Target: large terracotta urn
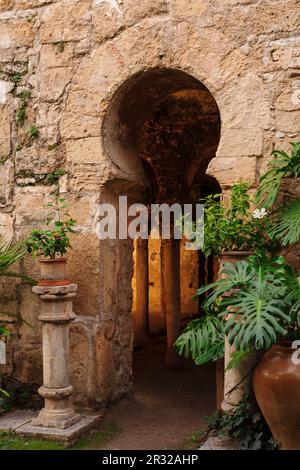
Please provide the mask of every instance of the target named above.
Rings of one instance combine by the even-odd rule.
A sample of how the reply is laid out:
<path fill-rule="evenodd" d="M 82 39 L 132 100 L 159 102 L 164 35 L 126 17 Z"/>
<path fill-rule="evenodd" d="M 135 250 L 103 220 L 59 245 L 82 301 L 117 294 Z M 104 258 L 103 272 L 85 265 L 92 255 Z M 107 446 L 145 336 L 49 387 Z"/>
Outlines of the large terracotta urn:
<path fill-rule="evenodd" d="M 290 342 L 283 342 L 269 349 L 263 357 L 255 370 L 253 381 L 254 389 L 257 401 L 262 412 L 269 426 L 273 436 L 278 441 L 281 450 L 300 450 L 300 364 L 296 364 L 292 359 L 292 355 L 296 350 L 292 348 Z"/>

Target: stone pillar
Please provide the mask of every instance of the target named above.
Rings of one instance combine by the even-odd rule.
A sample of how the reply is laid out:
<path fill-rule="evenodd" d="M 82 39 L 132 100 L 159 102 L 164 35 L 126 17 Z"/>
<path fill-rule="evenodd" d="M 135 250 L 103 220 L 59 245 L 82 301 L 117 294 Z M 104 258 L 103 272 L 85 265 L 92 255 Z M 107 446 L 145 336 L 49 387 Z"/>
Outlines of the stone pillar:
<path fill-rule="evenodd" d="M 224 366 L 225 370 L 224 381 L 224 398 L 221 407 L 222 410 L 228 414 L 234 414 L 234 413 L 245 393 L 247 393 L 252 382 L 252 378 L 255 366 L 257 362 L 257 351 L 253 351 L 247 355 L 247 356 L 239 366 L 235 368 L 227 369 L 227 366 L 230 360 L 230 357 L 235 348 L 229 344 L 227 337 L 225 339 L 225 349 Z"/>
<path fill-rule="evenodd" d="M 174 344 L 180 333 L 181 302 L 180 289 L 180 240 L 171 239 L 167 240 L 163 239 L 161 242 L 161 276 L 162 280 L 161 285 L 161 290 L 162 310 L 166 317 L 167 337 L 167 345 L 166 364 L 176 363 L 178 361 L 178 357 L 174 348 Z"/>
<path fill-rule="evenodd" d="M 149 293 L 148 286 L 149 283 L 148 278 L 148 239 L 137 238 L 136 243 L 136 257 L 135 261 L 136 263 L 135 267 L 136 273 L 136 305 L 135 328 L 135 343 L 140 343 L 146 340 L 148 336 L 148 302 L 149 298 L 148 291 Z"/>
<path fill-rule="evenodd" d="M 42 323 L 43 357 L 43 384 L 39 389 L 39 394 L 45 399 L 45 403 L 44 407 L 36 418 L 30 423 L 34 426 L 39 426 L 47 428 L 65 429 L 80 421 L 81 417 L 75 413 L 72 403 L 72 396 L 73 388 L 69 382 L 69 324 L 74 315 L 72 308 L 72 300 L 76 295 L 77 287 L 76 283 L 63 286 L 37 286 L 33 287 L 33 292 L 39 296 L 41 300 L 41 313 L 38 318 Z"/>

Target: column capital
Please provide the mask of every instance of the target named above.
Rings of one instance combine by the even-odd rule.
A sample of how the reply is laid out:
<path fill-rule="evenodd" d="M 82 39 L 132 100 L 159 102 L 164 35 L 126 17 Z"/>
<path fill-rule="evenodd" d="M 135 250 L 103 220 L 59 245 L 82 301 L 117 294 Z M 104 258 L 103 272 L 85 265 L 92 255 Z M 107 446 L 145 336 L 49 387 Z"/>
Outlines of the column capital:
<path fill-rule="evenodd" d="M 76 294 L 78 287 L 78 285 L 74 283 L 71 284 L 59 286 L 50 286 L 52 285 L 41 286 L 37 285 L 32 288 L 33 293 L 40 296 L 41 298 L 45 300 L 49 299 L 50 300 L 54 300 L 57 295 L 59 301 L 59 297 L 64 299 L 67 295 L 71 294 L 70 297 L 74 297 Z"/>

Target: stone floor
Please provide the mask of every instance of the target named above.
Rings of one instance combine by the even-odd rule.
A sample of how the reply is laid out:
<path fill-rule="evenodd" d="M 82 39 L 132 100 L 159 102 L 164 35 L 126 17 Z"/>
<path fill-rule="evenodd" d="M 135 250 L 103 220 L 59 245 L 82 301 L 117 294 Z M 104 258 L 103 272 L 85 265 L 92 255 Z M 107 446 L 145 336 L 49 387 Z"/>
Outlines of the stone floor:
<path fill-rule="evenodd" d="M 132 396 L 122 400 L 118 403 L 109 407 L 104 417 L 104 421 L 114 423 L 119 432 L 108 441 L 99 445 L 96 439 L 88 442 L 85 448 L 90 449 L 123 450 L 163 450 L 196 448 L 197 444 L 192 441 L 191 436 L 200 430 L 205 428 L 206 424 L 204 417 L 210 415 L 215 409 L 215 366 L 208 365 L 196 367 L 190 360 L 181 361 L 178 368 L 166 368 L 164 364 L 165 346 L 166 342 L 165 338 L 159 338 L 148 342 L 134 351 L 134 365 L 133 369 L 134 381 L 134 392 Z M 6 429 L 16 429 L 18 434 L 22 434 L 22 425 L 29 422 L 34 412 L 29 411 L 22 415 L 18 411 L 14 421 L 8 414 L 0 418 L 0 428 L 4 429 L 2 424 L 6 419 Z"/>
<path fill-rule="evenodd" d="M 109 408 L 105 417 L 108 420 L 116 423 L 120 429 L 120 434 L 106 444 L 102 449 L 113 450 L 143 450 L 147 449 L 160 450 L 181 449 L 192 444 L 191 435 L 207 425 L 204 418 L 215 410 L 215 367 L 210 365 L 196 366 L 190 361 L 186 361 L 177 369 L 167 369 L 164 365 L 165 339 L 159 339 L 147 343 L 134 353 L 134 395 Z"/>

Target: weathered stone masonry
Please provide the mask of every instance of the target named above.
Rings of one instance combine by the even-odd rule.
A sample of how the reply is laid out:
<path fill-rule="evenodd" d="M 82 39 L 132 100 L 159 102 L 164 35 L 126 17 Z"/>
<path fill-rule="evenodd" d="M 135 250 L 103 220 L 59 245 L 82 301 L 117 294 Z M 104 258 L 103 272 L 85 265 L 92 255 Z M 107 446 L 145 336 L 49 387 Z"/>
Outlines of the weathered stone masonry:
<path fill-rule="evenodd" d="M 221 115 L 221 139 L 215 158 L 210 162 L 208 172 L 215 177 L 224 190 L 241 178 L 249 180 L 253 189 L 274 147 L 286 148 L 288 141 L 300 139 L 300 6 L 298 0 L 77 0 L 0 0 L 0 230 L 9 237 L 19 237 L 40 224 L 45 215 L 44 205 L 50 192 L 58 188 L 70 205 L 70 212 L 78 221 L 79 233 L 72 241 L 73 249 L 69 257 L 69 276 L 79 287 L 75 305 L 76 318 L 71 327 L 71 373 L 77 400 L 87 405 L 101 404 L 119 397 L 131 389 L 132 328 L 131 307 L 132 245 L 128 242 L 100 242 L 95 235 L 97 223 L 97 204 L 103 200 L 112 201 L 123 189 L 123 193 L 143 185 L 141 173 L 129 171 L 116 164 L 103 140 L 104 122 L 115 94 L 126 81 L 155 68 L 180 70 L 205 85 L 216 100 Z M 12 322 L 16 334 L 10 339 L 7 371 L 20 380 L 41 383 L 41 355 L 37 300 L 29 288 L 17 285 L 17 293 L 7 285 L 2 286 L 3 312 L 18 312 L 27 323 Z M 20 268 L 37 275 L 38 263 L 27 258 Z M 58 178 L 53 171 L 64 167 L 66 174 Z"/>

